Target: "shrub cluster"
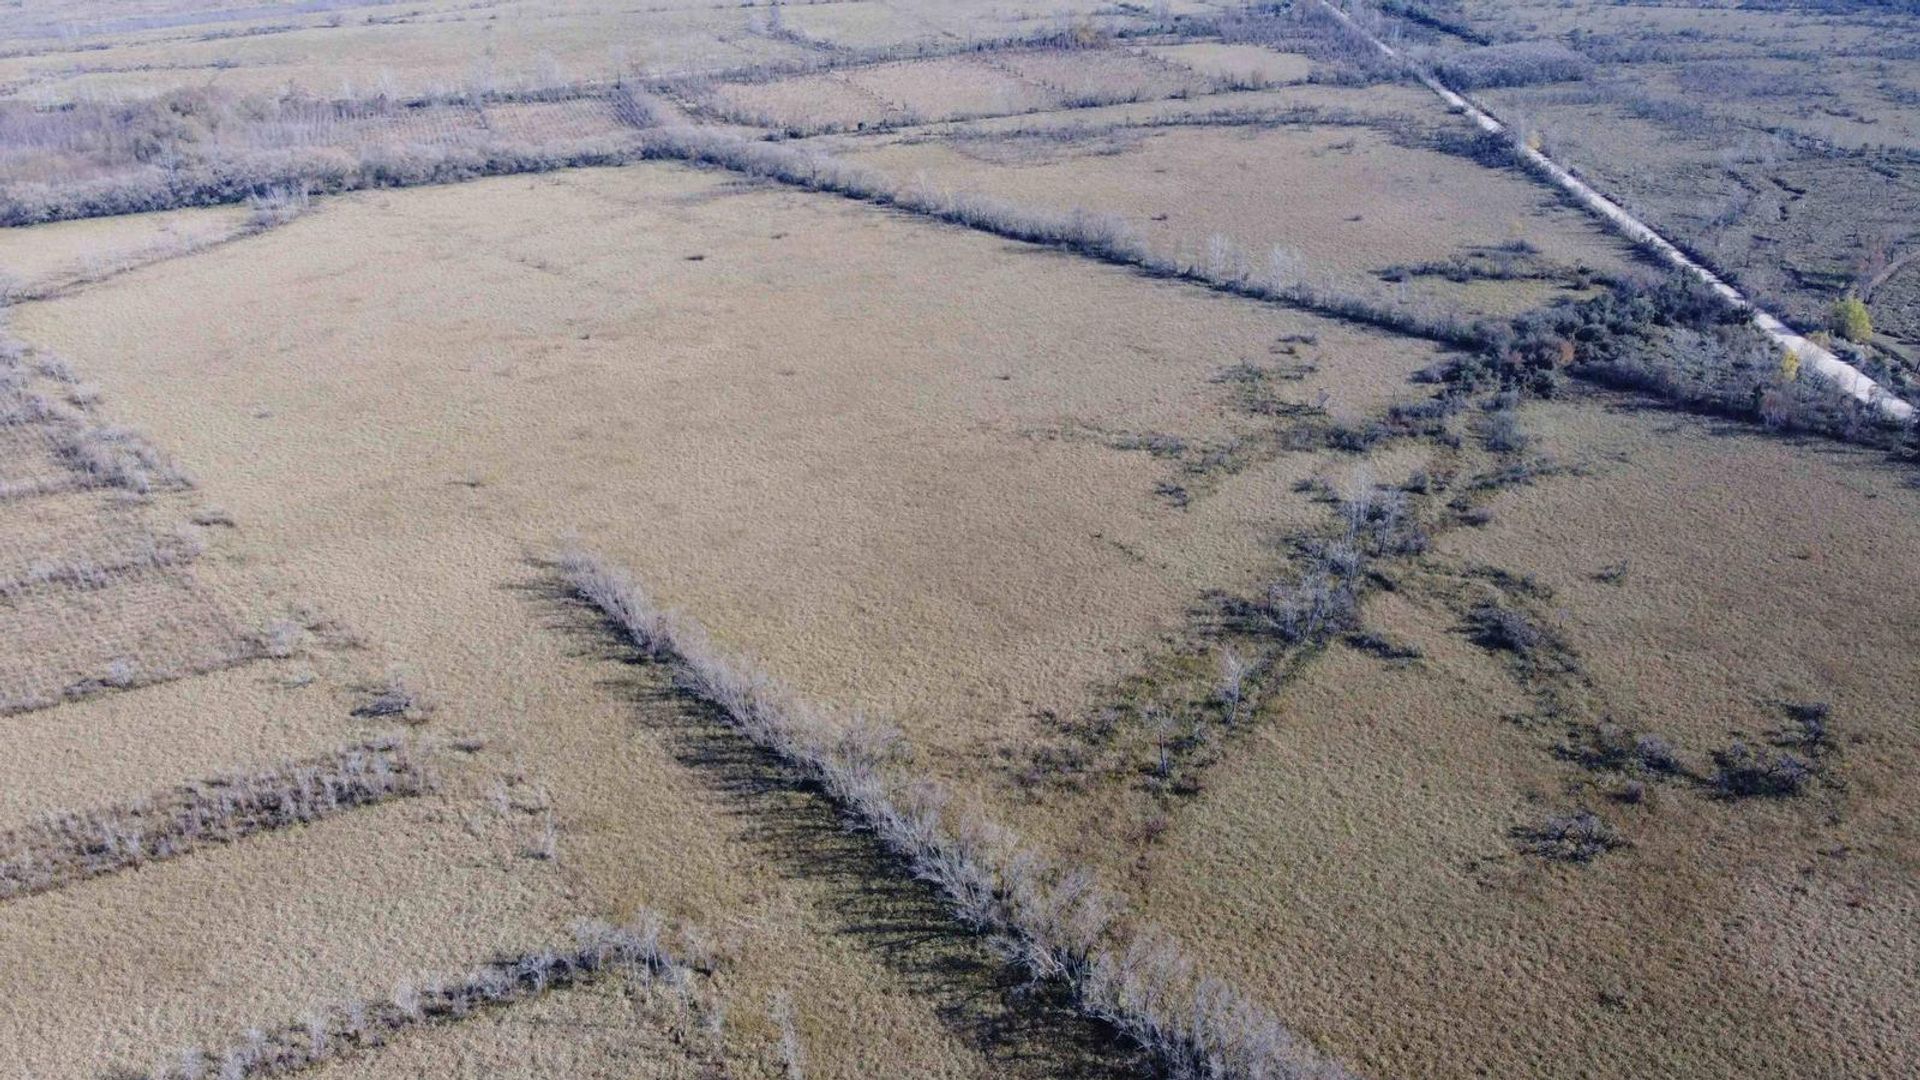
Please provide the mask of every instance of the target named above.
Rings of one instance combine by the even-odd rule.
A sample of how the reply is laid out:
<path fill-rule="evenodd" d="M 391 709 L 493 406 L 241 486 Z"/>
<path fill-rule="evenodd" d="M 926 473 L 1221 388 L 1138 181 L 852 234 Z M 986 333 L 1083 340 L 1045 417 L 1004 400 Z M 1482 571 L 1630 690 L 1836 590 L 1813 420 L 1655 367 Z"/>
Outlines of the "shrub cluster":
<path fill-rule="evenodd" d="M 1395 81 L 1405 76 L 1405 65 L 1381 52 L 1366 36 L 1334 15 L 1326 6 L 1316 2 L 1263 3 L 1207 21 L 1197 20 L 1189 25 L 1189 32 L 1209 31 L 1228 43 L 1247 43 L 1308 56 L 1317 65 L 1308 78 L 1312 81 L 1354 86 Z M 1381 23 L 1378 12 L 1358 8 L 1350 14 L 1353 19 L 1377 26 Z"/>
<path fill-rule="evenodd" d="M 313 761 L 289 763 L 259 773 L 230 775 L 180 787 L 159 796 L 101 810 L 53 814 L 32 825 L 0 835 L 0 899 L 42 892 L 149 862 L 173 858 L 209 844 L 229 843 L 252 834 L 308 822 L 348 809 L 431 790 L 433 776 L 402 741 L 384 740 L 351 747 Z"/>
<path fill-rule="evenodd" d="M 1797 754 L 1752 747 L 1737 741 L 1726 749 L 1715 753 L 1714 758 L 1717 767 L 1712 779 L 1714 789 L 1727 797 L 1765 796 L 1782 797 L 1799 794 L 1812 780 L 1813 768 Z"/>
<path fill-rule="evenodd" d="M 1548 860 L 1584 863 L 1627 844 L 1626 839 L 1612 826 L 1591 811 L 1583 809 L 1569 813 L 1552 815 L 1539 825 L 1514 829 L 1514 836 L 1524 850 Z"/>
<path fill-rule="evenodd" d="M 1556 42 L 1546 41 L 1529 41 L 1489 45 L 1448 55 L 1434 64 L 1434 74 L 1457 91 L 1521 86 L 1583 79 L 1592 72 L 1593 64 L 1588 58 Z"/>
<path fill-rule="evenodd" d="M 1651 394 L 1695 411 L 1757 422 L 1776 430 L 1812 432 L 1848 441 L 1891 447 L 1910 435 L 1914 425 L 1893 420 L 1873 403 L 1859 401 L 1812 374 L 1791 372 L 1782 364 L 1780 347 L 1752 324 L 1750 314 L 1725 300 L 1682 271 L 1654 279 L 1627 278 L 1593 299 L 1543 309 L 1516 319 L 1493 334 L 1490 343 L 1475 356 L 1450 366 L 1443 377 L 1470 387 L 1491 382 L 1540 396 L 1553 396 L 1563 372 L 1612 388 Z"/>
<path fill-rule="evenodd" d="M 1428 535 L 1411 513 L 1405 491 L 1378 491 L 1362 480 L 1353 495 L 1339 504 L 1342 529 L 1336 536 L 1313 541 L 1304 546 L 1305 564 L 1295 579 L 1271 584 L 1258 612 L 1266 627 L 1290 644 L 1314 646 L 1357 627 L 1360 589 L 1370 558 L 1419 554 L 1429 545 Z"/>
<path fill-rule="evenodd" d="M 174 1062 L 147 1074 L 144 1080 L 235 1080 L 288 1073 L 319 1065 L 343 1054 L 380 1046 L 409 1028 L 461 1020 L 482 1009 L 509 1005 L 612 974 L 684 988 L 693 973 L 664 943 L 661 919 L 646 910 L 624 928 L 590 920 L 575 925 L 573 946 L 563 949 L 548 948 L 496 960 L 460 976 L 417 985 L 402 981 L 389 999 L 353 1002 L 338 1008 L 317 1010 L 300 1021 L 269 1031 L 254 1028 L 230 1046 L 192 1049 L 176 1055 Z"/>
<path fill-rule="evenodd" d="M 66 399 L 52 398 L 33 389 L 33 375 L 24 363 L 28 350 L 0 326 L 0 429 L 36 427 L 45 435 L 57 460 L 71 471 L 70 481 L 31 481 L 11 486 L 0 484 L 0 500 L 76 486 L 113 486 L 144 495 L 156 489 L 186 487 L 189 479 L 143 438 L 129 429 L 97 423 L 88 405 L 89 398 L 70 385 Z M 41 356 L 40 370 L 61 382 L 73 383 L 74 377 L 56 357 Z"/>
<path fill-rule="evenodd" d="M 762 673 L 727 658 L 692 622 L 662 610 L 623 572 L 593 555 L 573 550 L 562 557 L 562 573 L 575 594 L 605 614 L 644 656 L 667 667 L 683 692 L 712 706 L 740 734 L 799 773 L 943 896 L 958 920 L 989 938 L 1003 955 L 1037 981 L 1057 982 L 1067 988 L 1080 1012 L 1110 1025 L 1152 1053 L 1174 1077 L 1339 1077 L 1348 1075 L 1237 990 L 1204 974 L 1178 944 L 1151 929 L 1131 927 L 1118 902 L 1082 870 L 1058 865 L 1005 828 L 955 803 L 939 783 L 911 775 L 906 768 L 907 748 L 898 731 L 860 719 L 845 721 L 820 712 Z"/>

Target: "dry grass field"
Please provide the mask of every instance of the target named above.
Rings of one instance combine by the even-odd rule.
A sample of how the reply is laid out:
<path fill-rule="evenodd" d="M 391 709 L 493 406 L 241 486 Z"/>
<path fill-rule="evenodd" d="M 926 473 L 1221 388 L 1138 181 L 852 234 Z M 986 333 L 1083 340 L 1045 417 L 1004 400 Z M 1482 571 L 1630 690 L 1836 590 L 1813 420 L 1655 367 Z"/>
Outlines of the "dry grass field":
<path fill-rule="evenodd" d="M 21 2 L 0 19 L 0 390 L 0 967 L 24 984 L 0 1011 L 0 1077 L 111 1077 L 875 1077 L 1904 1076 L 1920 1070 L 1920 834 L 1915 834 L 1920 610 L 1920 433 L 1836 393 L 1747 324 L 1557 194 L 1314 0 L 1299 3 L 861 0 L 804 3 Z M 1915 15 L 1807 5 L 1687 8 L 1407 1 L 1350 15 L 1493 108 L 1810 331 L 1851 286 L 1876 326 L 1837 350 L 1903 392 L 1919 278 L 1903 235 L 1863 262 L 1857 232 L 1900 219 L 1914 109 L 1900 61 Z M 1750 192 L 1730 219 L 1677 194 L 1699 170 Z"/>

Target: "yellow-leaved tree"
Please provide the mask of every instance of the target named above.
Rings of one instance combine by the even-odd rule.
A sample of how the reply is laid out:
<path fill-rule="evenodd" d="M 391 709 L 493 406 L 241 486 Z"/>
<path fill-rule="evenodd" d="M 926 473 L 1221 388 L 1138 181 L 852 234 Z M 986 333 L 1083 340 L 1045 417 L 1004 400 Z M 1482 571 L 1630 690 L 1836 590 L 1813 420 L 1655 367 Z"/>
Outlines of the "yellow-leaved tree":
<path fill-rule="evenodd" d="M 1869 313 L 1863 301 L 1856 296 L 1848 296 L 1836 302 L 1831 311 L 1830 322 L 1833 332 L 1845 340 L 1856 343 L 1864 343 L 1872 337 L 1873 331 Z"/>

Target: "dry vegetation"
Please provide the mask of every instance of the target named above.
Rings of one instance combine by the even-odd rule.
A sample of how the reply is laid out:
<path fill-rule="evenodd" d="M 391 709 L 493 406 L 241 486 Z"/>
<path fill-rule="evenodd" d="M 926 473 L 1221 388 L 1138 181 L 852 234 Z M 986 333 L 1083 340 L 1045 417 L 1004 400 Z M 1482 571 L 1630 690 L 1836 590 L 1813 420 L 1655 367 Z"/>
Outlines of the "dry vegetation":
<path fill-rule="evenodd" d="M 1920 93 L 1912 59 L 1920 54 L 1920 31 L 1908 11 L 1855 4 L 1706 5 L 1685 10 L 1654 4 L 1537 4 L 1516 0 L 1480 5 L 1421 0 L 1390 6 L 1436 72 L 1470 89 L 1563 161 L 1787 318 L 1807 330 L 1826 329 L 1833 304 L 1851 295 L 1874 301 L 1896 278 L 1914 250 L 1913 222 L 1920 211 L 1920 132 L 1913 109 Z M 1891 380 L 1898 391 L 1910 388 L 1920 353 L 1899 284 L 1882 296 L 1887 310 L 1882 337 L 1841 345 L 1861 363 Z"/>
<path fill-rule="evenodd" d="M 260 831 L 290 827 L 347 809 L 431 790 L 431 775 L 402 742 L 390 740 L 350 748 L 316 761 L 285 765 L 263 773 L 219 777 L 115 808 L 51 815 L 29 827 L 0 836 L 0 900 L 57 888 L 98 875 L 180 856 L 208 843 L 227 843 Z"/>
<path fill-rule="evenodd" d="M 1920 638 L 1920 434 L 1801 371 L 1733 308 L 1654 264 L 1538 180 L 1317 0 L 1117 4 L 935 0 L 646 4 L 305 1 L 273 7 L 20 1 L 0 41 L 0 739 L 0 966 L 20 982 L 0 1021 L 0 1072 L 38 1077 L 734 1077 L 1897 1076 L 1920 1071 L 1912 643 Z M 1913 11 L 1848 3 L 1672 5 L 1386 0 L 1340 7 L 1683 244 L 1899 392 L 1915 367 Z"/>

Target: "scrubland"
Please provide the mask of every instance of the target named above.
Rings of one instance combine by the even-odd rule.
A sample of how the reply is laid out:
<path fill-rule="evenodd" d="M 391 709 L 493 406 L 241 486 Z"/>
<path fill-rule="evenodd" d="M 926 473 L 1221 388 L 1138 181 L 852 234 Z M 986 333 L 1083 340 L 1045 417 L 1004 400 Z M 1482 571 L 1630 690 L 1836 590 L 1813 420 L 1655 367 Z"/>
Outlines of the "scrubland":
<path fill-rule="evenodd" d="M 0 35 L 0 599 L 0 966 L 26 983 L 0 1016 L 0 1072 L 30 1076 L 1182 1077 L 1903 1075 L 1919 1068 L 1912 701 L 1920 675 L 1920 435 L 1803 374 L 1737 312 L 1673 277 L 1529 174 L 1316 4 L 843 3 L 619 5 L 27 4 Z M 1906 239 L 1897 233 L 1911 103 L 1898 92 L 1909 14 L 1419 2 L 1351 12 L 1811 331 L 1851 287 L 1877 330 L 1835 347 L 1903 393 Z M 1710 215 L 1677 193 L 1698 170 L 1745 192 L 1739 213 Z M 1867 58 L 1843 76 L 1812 59 L 1835 48 Z"/>

